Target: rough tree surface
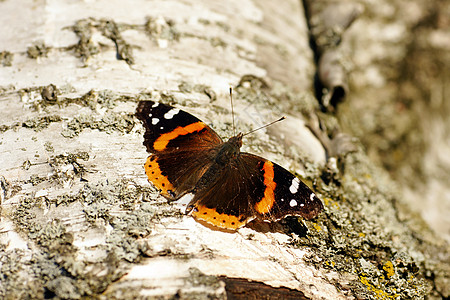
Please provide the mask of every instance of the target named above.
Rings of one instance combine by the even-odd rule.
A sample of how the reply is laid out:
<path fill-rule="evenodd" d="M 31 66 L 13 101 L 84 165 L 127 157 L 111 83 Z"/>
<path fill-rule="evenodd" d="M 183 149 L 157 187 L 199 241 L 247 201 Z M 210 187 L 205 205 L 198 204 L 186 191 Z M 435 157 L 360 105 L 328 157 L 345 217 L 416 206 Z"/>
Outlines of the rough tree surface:
<path fill-rule="evenodd" d="M 0 201 L 0 299 L 84 298 L 121 299 L 145 298 L 218 299 L 254 298 L 317 299 L 437 299 L 450 297 L 449 241 L 450 169 L 449 73 L 450 51 L 450 3 L 443 1 L 345 1 L 345 7 L 323 1 L 177 1 L 105 1 L 49 1 L 1 0 L 0 5 Z M 232 136 L 231 111 L 227 94 L 229 86 L 235 87 L 234 99 L 237 128 L 244 132 L 285 115 L 288 120 L 246 137 L 243 150 L 271 159 L 304 179 L 324 201 L 325 211 L 311 222 L 288 218 L 276 224 L 254 223 L 234 233 L 213 230 L 184 215 L 182 204 L 169 203 L 148 183 L 142 167 L 148 154 L 143 145 L 143 127 L 134 115 L 138 101 L 147 99 L 176 105 L 205 121 L 223 137 Z M 338 100 L 327 98 L 327 89 L 337 82 L 341 88 Z M 315 77 L 320 62 L 320 79 L 328 78 L 322 91 Z M 332 81 L 328 74 L 339 74 L 337 81 Z"/>

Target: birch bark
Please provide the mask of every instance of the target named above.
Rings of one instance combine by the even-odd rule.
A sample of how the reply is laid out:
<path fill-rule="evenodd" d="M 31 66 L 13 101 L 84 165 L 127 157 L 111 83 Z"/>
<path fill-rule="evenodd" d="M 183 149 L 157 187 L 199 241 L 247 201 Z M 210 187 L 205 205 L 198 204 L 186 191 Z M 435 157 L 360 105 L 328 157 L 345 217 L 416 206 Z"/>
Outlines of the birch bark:
<path fill-rule="evenodd" d="M 1 185 L 0 256 L 0 296 L 6 298 L 71 298 L 90 297 L 128 299 L 134 297 L 200 299 L 262 296 L 325 299 L 392 297 L 410 295 L 445 295 L 444 285 L 448 277 L 448 264 L 437 268 L 441 261 L 430 253 L 432 248 L 443 254 L 448 246 L 443 240 L 431 241 L 433 236 L 424 226 L 425 246 L 414 237 L 415 231 L 398 219 L 389 177 L 372 163 L 357 142 L 353 152 L 327 161 L 324 147 L 305 125 L 317 127 L 317 114 L 329 130 L 337 121 L 333 115 L 321 115 L 313 90 L 315 67 L 302 3 L 293 0 L 281 1 L 46 1 L 0 0 L 2 35 L 0 39 L 0 104 L 0 181 Z M 246 131 L 284 115 L 289 116 L 285 122 L 250 136 L 244 143 L 244 150 L 270 159 L 314 182 L 324 201 L 325 211 L 318 219 L 302 224 L 291 220 L 281 224 L 254 224 L 235 233 L 216 231 L 198 224 L 174 203 L 167 203 L 147 182 L 143 167 L 147 154 L 143 145 L 143 129 L 134 115 L 137 101 L 148 99 L 174 104 L 205 121 L 224 137 L 232 135 L 229 100 L 227 95 L 229 86 L 235 87 L 235 111 L 238 130 Z M 424 274 L 431 271 L 442 284 L 437 287 Z"/>

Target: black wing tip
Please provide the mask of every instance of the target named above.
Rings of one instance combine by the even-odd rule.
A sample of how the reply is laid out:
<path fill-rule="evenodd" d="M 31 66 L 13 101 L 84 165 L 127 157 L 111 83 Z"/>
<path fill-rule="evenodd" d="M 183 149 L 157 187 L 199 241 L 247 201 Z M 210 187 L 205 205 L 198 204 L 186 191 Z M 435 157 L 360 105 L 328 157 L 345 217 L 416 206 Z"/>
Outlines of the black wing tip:
<path fill-rule="evenodd" d="M 310 220 L 314 218 L 320 214 L 320 212 L 322 212 L 324 208 L 322 201 L 316 196 L 313 202 L 308 206 L 308 210 L 307 212 L 303 212 L 302 215 L 305 219 Z"/>
<path fill-rule="evenodd" d="M 143 121 L 147 118 L 146 117 L 154 104 L 155 104 L 155 102 L 150 100 L 145 100 L 147 101 L 139 101 L 137 106 L 135 114 L 138 119 L 142 121 Z"/>
<path fill-rule="evenodd" d="M 155 102 L 150 100 L 146 100 L 148 101 L 139 101 L 137 106 L 136 109 L 135 115 L 142 123 L 145 130 L 143 145 L 146 147 L 147 152 L 152 153 L 153 151 L 152 145 L 153 144 L 148 141 L 148 136 L 151 135 L 151 131 L 150 127 L 148 123 L 148 116 Z"/>

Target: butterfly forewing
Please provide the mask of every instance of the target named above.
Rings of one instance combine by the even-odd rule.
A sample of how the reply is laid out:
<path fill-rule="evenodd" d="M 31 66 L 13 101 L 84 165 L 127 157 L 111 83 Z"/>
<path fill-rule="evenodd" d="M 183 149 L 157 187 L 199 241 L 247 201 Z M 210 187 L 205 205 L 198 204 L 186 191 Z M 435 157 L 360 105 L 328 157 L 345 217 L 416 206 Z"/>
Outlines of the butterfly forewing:
<path fill-rule="evenodd" d="M 177 199 L 193 189 L 198 180 L 212 163 L 218 147 L 222 142 L 219 136 L 208 126 L 192 115 L 183 111 L 167 105 L 150 101 L 141 101 L 138 105 L 136 115 L 143 123 L 145 129 L 144 144 L 149 152 L 154 153 L 146 160 L 145 169 L 149 181 L 159 188 L 164 196 L 171 199 Z"/>
<path fill-rule="evenodd" d="M 294 216 L 300 216 L 306 219 L 313 219 L 323 208 L 322 202 L 310 188 L 290 172 L 277 164 L 271 163 L 273 167 L 273 182 L 271 189 L 273 188 L 274 203 L 269 212 L 264 212 L 261 217 L 266 220 L 273 221 L 279 220 L 289 215 Z"/>
<path fill-rule="evenodd" d="M 168 105 L 151 101 L 141 101 L 138 105 L 136 115 L 143 123 L 145 129 L 144 140 L 144 144 L 147 148 L 147 152 L 165 152 L 183 150 L 202 149 L 214 147 L 222 143 L 221 138 L 207 125 L 192 115 L 186 112 Z"/>

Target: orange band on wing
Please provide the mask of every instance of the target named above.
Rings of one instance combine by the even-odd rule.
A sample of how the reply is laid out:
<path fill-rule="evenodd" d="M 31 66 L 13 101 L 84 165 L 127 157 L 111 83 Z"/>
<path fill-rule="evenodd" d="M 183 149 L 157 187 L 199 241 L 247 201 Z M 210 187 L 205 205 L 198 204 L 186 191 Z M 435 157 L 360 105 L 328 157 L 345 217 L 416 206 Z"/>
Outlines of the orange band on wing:
<path fill-rule="evenodd" d="M 200 122 L 193 123 L 184 127 L 179 126 L 170 132 L 163 134 L 154 142 L 153 147 L 155 150 L 160 151 L 164 150 L 169 142 L 174 139 L 178 137 L 178 136 L 185 135 L 195 132 L 196 132 L 200 131 L 207 126 L 204 123 L 199 121 Z"/>
<path fill-rule="evenodd" d="M 156 187 L 161 190 L 161 194 L 164 196 L 173 198 L 174 187 L 170 182 L 167 177 L 163 175 L 158 163 L 157 164 L 156 156 L 152 155 L 147 158 L 145 165 L 145 171 L 148 177 L 148 180 Z M 168 192 L 171 191 L 172 195 Z"/>
<path fill-rule="evenodd" d="M 237 217 L 232 215 L 220 214 L 214 209 L 207 208 L 206 206 L 197 206 L 196 209 L 192 213 L 193 217 L 198 220 L 204 221 L 218 227 L 235 230 L 245 225 L 248 221 L 246 218 L 242 221 L 239 220 L 243 218 Z"/>
<path fill-rule="evenodd" d="M 275 199 L 274 191 L 276 187 L 276 183 L 274 181 L 274 172 L 273 163 L 269 161 L 266 161 L 263 166 L 264 176 L 264 183 L 265 187 L 264 196 L 257 204 L 256 202 L 255 208 L 260 214 L 265 214 L 269 212 L 273 206 Z"/>

